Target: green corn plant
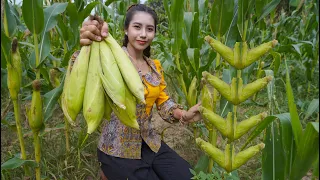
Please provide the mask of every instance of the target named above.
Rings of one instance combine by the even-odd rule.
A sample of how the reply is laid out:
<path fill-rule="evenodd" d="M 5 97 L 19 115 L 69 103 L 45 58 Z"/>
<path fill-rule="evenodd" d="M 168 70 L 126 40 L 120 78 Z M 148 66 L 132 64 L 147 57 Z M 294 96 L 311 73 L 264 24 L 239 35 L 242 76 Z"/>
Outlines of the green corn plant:
<path fill-rule="evenodd" d="M 276 40 L 271 41 L 260 45 L 254 48 L 249 49 L 246 40 L 248 24 L 248 15 L 242 12 L 247 12 L 241 10 L 249 8 L 248 4 L 242 3 L 242 1 L 239 5 L 238 24 L 239 31 L 243 42 L 236 42 L 233 49 L 225 45 L 221 41 L 206 35 L 205 39 L 216 52 L 220 54 L 222 58 L 228 62 L 231 66 L 237 70 L 236 77 L 233 77 L 230 85 L 219 79 L 219 77 L 214 76 L 207 72 L 202 73 L 204 79 L 207 84 L 212 86 L 226 99 L 233 104 L 233 108 L 231 112 L 228 113 L 226 120 L 213 112 L 203 107 L 199 107 L 199 110 L 205 120 L 210 122 L 214 126 L 216 127 L 219 132 L 227 138 L 227 143 L 224 152 L 210 144 L 200 138 L 197 138 L 197 145 L 204 151 L 223 168 L 228 172 L 235 170 L 245 163 L 258 152 L 266 146 L 262 143 L 248 148 L 235 154 L 235 140 L 241 137 L 258 124 L 266 117 L 266 112 L 252 117 L 239 123 L 237 121 L 237 106 L 246 100 L 267 85 L 272 80 L 272 76 L 267 76 L 246 85 L 243 85 L 243 80 L 241 74 L 242 70 L 256 61 L 268 52 L 277 44 Z M 201 97 L 205 99 L 209 97 Z"/>

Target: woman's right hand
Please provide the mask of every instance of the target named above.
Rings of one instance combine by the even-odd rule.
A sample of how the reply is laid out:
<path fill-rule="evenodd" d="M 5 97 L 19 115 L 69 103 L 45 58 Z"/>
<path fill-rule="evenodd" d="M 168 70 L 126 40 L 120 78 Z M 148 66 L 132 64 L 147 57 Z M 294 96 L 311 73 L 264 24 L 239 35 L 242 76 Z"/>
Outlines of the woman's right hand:
<path fill-rule="evenodd" d="M 83 46 L 89 45 L 93 42 L 91 41 L 100 41 L 108 36 L 108 24 L 105 22 L 104 21 L 100 30 L 99 28 L 99 24 L 97 20 L 93 20 L 87 19 L 89 20 L 84 21 L 80 30 L 80 45 Z"/>

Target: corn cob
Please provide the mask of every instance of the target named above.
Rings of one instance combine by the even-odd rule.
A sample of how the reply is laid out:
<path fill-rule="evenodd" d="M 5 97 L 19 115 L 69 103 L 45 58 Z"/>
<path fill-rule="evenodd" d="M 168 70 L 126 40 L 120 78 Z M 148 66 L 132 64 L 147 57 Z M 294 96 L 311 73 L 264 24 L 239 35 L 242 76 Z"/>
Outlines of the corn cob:
<path fill-rule="evenodd" d="M 190 107 L 194 106 L 196 104 L 197 98 L 197 90 L 196 83 L 197 85 L 197 80 L 196 76 L 195 76 L 192 81 L 189 87 L 188 93 L 187 95 L 187 99 L 189 106 Z"/>
<path fill-rule="evenodd" d="M 116 41 L 111 35 L 110 32 L 108 36 L 105 40 L 107 44 L 110 48 L 117 63 L 122 76 L 125 82 L 129 89 L 136 98 L 141 102 L 145 104 L 144 93 L 144 87 L 137 71 L 127 55 L 124 51 Z"/>
<path fill-rule="evenodd" d="M 100 79 L 98 72 L 101 71 L 100 57 L 99 52 L 99 43 L 97 42 L 93 42 L 91 46 L 91 52 L 88 72 L 87 77 L 83 103 L 83 114 L 88 126 L 87 133 L 90 134 L 95 131 L 100 124 L 102 119 L 103 119 L 105 108 L 105 98 L 103 86 Z"/>
<path fill-rule="evenodd" d="M 209 36 L 206 36 L 205 39 L 210 45 L 210 46 L 218 52 L 227 62 L 233 66 L 234 66 L 234 53 L 232 49 L 225 45 L 220 42 L 221 41 L 216 40 Z"/>
<path fill-rule="evenodd" d="M 40 131 L 40 130 L 43 125 L 42 105 L 42 102 L 40 93 L 40 89 L 41 85 L 40 80 L 34 80 L 32 84 L 33 88 L 33 92 L 32 97 L 30 110 L 27 105 L 26 108 L 26 109 L 28 117 L 29 125 L 32 130 L 32 131 L 36 133 Z"/>
<path fill-rule="evenodd" d="M 83 46 L 80 51 L 80 54 L 76 57 L 75 61 L 73 56 L 69 61 L 67 72 L 65 79 L 63 91 L 62 96 L 62 109 L 67 119 L 70 124 L 75 125 L 75 121 L 78 114 L 82 108 L 84 96 L 84 93 L 86 85 L 88 69 L 89 65 L 90 47 L 91 46 Z"/>
<path fill-rule="evenodd" d="M 200 138 L 196 138 L 196 144 L 206 153 L 220 166 L 224 168 L 225 166 L 225 156 L 223 152 L 217 148 L 213 146 L 209 143 Z"/>
<path fill-rule="evenodd" d="M 112 103 L 111 99 L 107 96 L 106 97 L 108 103 L 111 107 L 113 111 L 120 121 L 122 123 L 125 125 L 139 130 L 139 125 L 136 118 L 136 100 L 127 86 L 125 86 L 126 106 L 126 110 L 119 108 Z"/>
<path fill-rule="evenodd" d="M 116 105 L 123 109 L 125 109 L 125 85 L 123 81 L 122 77 L 117 64 L 111 50 L 110 49 L 106 42 L 102 41 L 98 44 L 100 44 L 100 58 L 102 69 L 101 67 L 102 71 L 103 72 L 99 71 L 99 74 L 104 88 L 107 94 L 112 100 Z"/>
<path fill-rule="evenodd" d="M 258 79 L 255 81 L 244 86 L 241 91 L 242 91 L 240 95 L 240 102 L 242 102 L 249 98 L 249 97 L 253 95 L 257 92 L 263 88 L 272 80 L 272 76 L 266 76 L 266 77 Z M 242 83 L 242 80 L 241 81 Z"/>
<path fill-rule="evenodd" d="M 249 50 L 247 54 L 247 58 L 245 62 L 245 66 L 248 66 L 254 62 L 259 58 L 265 54 L 273 48 L 278 42 L 278 41 L 274 39 L 275 40 L 270 41 L 266 43 L 264 43 L 260 45 L 259 46 Z"/>
<path fill-rule="evenodd" d="M 203 73 L 202 71 L 202 76 L 204 77 L 207 82 L 220 92 L 222 96 L 224 96 L 227 100 L 231 100 L 231 90 L 229 85 L 223 81 L 216 77 L 205 71 Z"/>
<path fill-rule="evenodd" d="M 265 112 L 263 113 L 261 113 L 255 116 L 253 116 L 248 119 L 244 120 L 237 124 L 235 132 L 234 139 L 238 139 L 243 135 L 248 132 L 251 128 L 255 126 L 264 119 L 267 115 L 267 113 Z"/>
<path fill-rule="evenodd" d="M 8 64 L 7 62 L 7 83 L 11 99 L 13 100 L 17 100 L 19 91 L 21 86 L 22 80 L 22 73 L 21 58 L 18 47 L 18 43 L 16 38 L 14 38 L 12 43 L 11 54 L 11 62 L 10 60 Z"/>
<path fill-rule="evenodd" d="M 112 109 L 108 102 L 108 99 L 106 99 L 110 97 L 105 97 L 105 105 L 104 118 L 109 121 L 110 121 L 111 117 Z M 106 93 L 105 96 L 107 96 Z"/>
<path fill-rule="evenodd" d="M 201 81 L 202 85 L 201 94 L 201 103 L 204 108 L 211 110 L 213 109 L 213 105 L 212 96 L 211 92 L 209 90 L 204 78 L 202 78 Z"/>
<path fill-rule="evenodd" d="M 234 170 L 238 168 L 245 163 L 251 158 L 255 155 L 261 150 L 265 147 L 265 145 L 264 143 L 260 143 L 260 144 L 250 147 L 243 151 L 242 151 L 235 155 L 234 160 L 232 164 L 232 169 Z"/>

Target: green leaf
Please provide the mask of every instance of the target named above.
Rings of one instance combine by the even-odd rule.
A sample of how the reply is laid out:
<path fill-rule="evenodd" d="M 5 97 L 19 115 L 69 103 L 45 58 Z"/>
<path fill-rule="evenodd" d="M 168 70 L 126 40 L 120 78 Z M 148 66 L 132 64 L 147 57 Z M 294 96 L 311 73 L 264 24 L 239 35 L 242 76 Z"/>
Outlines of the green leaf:
<path fill-rule="evenodd" d="M 58 27 L 60 29 L 59 33 L 62 37 L 64 41 L 67 41 L 69 37 L 68 32 L 68 26 L 63 22 L 62 15 L 61 15 L 57 17 Z M 77 29 L 78 31 L 78 28 Z"/>
<path fill-rule="evenodd" d="M 286 89 L 288 101 L 289 110 L 292 124 L 293 131 L 294 137 L 296 144 L 299 144 L 302 133 L 302 127 L 297 110 L 296 105 L 294 101 L 294 97 L 290 81 L 290 77 L 289 72 L 286 61 L 285 60 L 286 72 Z"/>
<path fill-rule="evenodd" d="M 44 122 L 45 122 L 49 119 L 50 119 L 57 103 L 63 90 L 64 80 L 65 76 L 64 76 L 59 86 L 56 88 L 50 91 L 44 95 L 44 105 L 43 109 L 44 113 Z"/>
<path fill-rule="evenodd" d="M 85 9 L 80 12 L 79 13 L 79 21 L 82 22 L 83 22 L 85 18 L 89 16 L 93 8 L 95 8 L 96 5 L 101 3 L 99 2 L 101 1 L 95 1 L 93 2 L 92 2 L 85 7 Z"/>
<path fill-rule="evenodd" d="M 6 68 L 6 64 L 9 63 L 11 63 L 11 55 L 10 50 L 11 52 L 11 42 L 9 38 L 5 35 L 4 31 L 1 31 L 1 66 L 2 68 Z"/>
<path fill-rule="evenodd" d="M 1 170 L 5 170 L 7 169 L 11 170 L 22 166 L 25 164 L 31 167 L 36 167 L 37 165 L 37 163 L 33 160 L 24 160 L 17 157 L 14 157 L 5 162 L 1 165 Z"/>
<path fill-rule="evenodd" d="M 265 6 L 264 7 L 262 11 L 262 13 L 258 20 L 256 21 L 258 22 L 262 19 L 266 17 L 268 15 L 274 10 L 275 10 L 278 5 L 281 1 L 282 0 L 274 0 L 272 1 Z"/>
<path fill-rule="evenodd" d="M 70 21 L 69 19 L 70 26 L 72 30 L 75 44 L 71 45 L 74 46 L 76 45 L 79 44 L 80 40 L 79 23 L 80 25 L 78 18 L 78 13 L 76 7 L 73 3 L 69 3 L 67 7 L 67 13 L 69 17 Z"/>
<path fill-rule="evenodd" d="M 189 37 L 189 42 L 191 43 L 189 43 L 191 48 L 199 48 L 198 38 L 199 34 L 200 23 L 199 22 L 199 13 L 195 12 L 193 18 L 193 20 L 191 30 Z M 202 38 L 201 40 L 203 41 Z"/>
<path fill-rule="evenodd" d="M 281 180 L 285 179 L 285 156 L 284 151 L 282 147 L 282 140 L 280 134 L 280 129 L 278 124 L 275 120 L 275 122 L 272 122 L 270 126 L 266 129 L 265 137 L 264 138 L 265 147 L 262 151 L 262 179 L 267 180 L 271 179 L 274 180 L 281 179 Z"/>
<path fill-rule="evenodd" d="M 115 2 L 120 0 L 106 0 L 105 4 L 103 5 L 107 6 L 111 5 L 110 4 L 114 2 Z"/>
<path fill-rule="evenodd" d="M 314 112 L 319 111 L 319 99 L 313 99 L 310 104 L 307 110 L 305 118 L 302 120 L 304 121 L 310 117 Z"/>
<path fill-rule="evenodd" d="M 240 35 L 241 36 L 243 41 L 245 41 L 245 24 L 248 19 L 248 12 L 249 4 L 249 0 L 238 0 L 238 15 L 237 24 Z"/>
<path fill-rule="evenodd" d="M 5 5 L 3 14 L 4 13 L 5 13 L 3 17 L 4 18 L 6 18 L 7 26 L 6 28 L 5 26 L 5 31 L 8 36 L 11 37 L 14 35 L 17 25 L 16 20 L 14 17 L 13 12 L 11 10 L 11 4 L 10 6 L 7 0 L 4 1 Z"/>
<path fill-rule="evenodd" d="M 172 25 L 171 29 L 174 40 L 174 42 L 172 48 L 172 52 L 174 55 L 178 53 L 180 48 L 182 37 L 182 28 L 180 27 L 183 27 L 183 17 L 184 15 L 183 10 L 184 0 L 174 0 L 170 8 L 171 18 L 171 25 Z"/>
<path fill-rule="evenodd" d="M 283 119 L 287 118 L 288 115 L 289 117 L 289 113 L 283 113 L 285 114 L 280 114 L 268 116 L 256 126 L 254 130 L 250 133 L 249 137 L 247 138 L 245 143 L 241 148 L 241 150 L 244 150 L 251 141 L 259 135 L 260 135 L 262 131 L 270 125 L 274 120 L 278 118 L 279 119 Z"/>
<path fill-rule="evenodd" d="M 48 7 L 44 10 L 44 15 L 45 21 L 44 32 L 48 32 L 49 31 L 57 25 L 57 16 L 65 11 L 68 4 L 69 3 L 56 3 Z"/>
<path fill-rule="evenodd" d="M 212 7 L 210 15 L 210 26 L 211 30 L 215 36 L 219 36 L 218 35 L 221 37 L 225 34 L 229 27 L 232 21 L 234 8 L 234 0 L 215 0 Z"/>
<path fill-rule="evenodd" d="M 197 163 L 194 168 L 195 172 L 198 173 L 201 171 L 206 171 L 208 166 L 209 160 L 208 156 L 206 155 L 202 155 L 197 162 Z"/>
<path fill-rule="evenodd" d="M 30 31 L 31 32 L 37 34 L 39 34 L 42 30 L 44 26 L 44 18 L 43 5 L 43 1 L 41 0 L 23 0 L 22 9 L 22 15 L 25 22 L 25 23 Z"/>
<path fill-rule="evenodd" d="M 188 48 L 187 50 L 187 54 L 189 61 L 193 68 L 195 72 L 197 72 L 199 68 L 199 64 L 200 52 L 198 48 Z"/>
<path fill-rule="evenodd" d="M 319 122 L 310 122 L 309 124 L 308 122 L 306 129 L 305 129 L 297 147 L 297 152 L 293 163 L 291 172 L 290 177 L 290 179 L 295 180 L 300 180 L 308 171 L 316 160 L 318 156 L 319 150 Z"/>
<path fill-rule="evenodd" d="M 50 51 L 50 39 L 49 32 L 43 32 L 41 35 L 41 39 L 39 48 L 39 52 L 40 62 L 38 66 L 37 65 L 37 69 L 39 66 L 40 68 L 43 63 L 46 57 L 49 55 Z"/>
<path fill-rule="evenodd" d="M 185 31 L 188 42 L 189 45 L 191 43 L 190 38 L 189 40 L 192 25 L 193 19 L 193 12 L 184 12 L 184 17 Z"/>

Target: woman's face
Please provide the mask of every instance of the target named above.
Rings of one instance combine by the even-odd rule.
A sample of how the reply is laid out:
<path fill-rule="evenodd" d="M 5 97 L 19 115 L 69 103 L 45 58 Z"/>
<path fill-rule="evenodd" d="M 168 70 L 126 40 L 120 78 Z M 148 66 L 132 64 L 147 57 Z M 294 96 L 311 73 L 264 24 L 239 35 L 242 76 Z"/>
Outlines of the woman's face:
<path fill-rule="evenodd" d="M 133 15 L 132 19 L 129 24 L 128 28 L 126 31 L 128 37 L 129 43 L 128 41 L 128 46 L 132 46 L 130 47 L 133 48 L 138 51 L 142 51 L 148 47 L 151 43 L 153 39 L 155 36 L 155 22 L 152 16 L 148 13 L 144 12 L 140 12 L 138 11 Z"/>

